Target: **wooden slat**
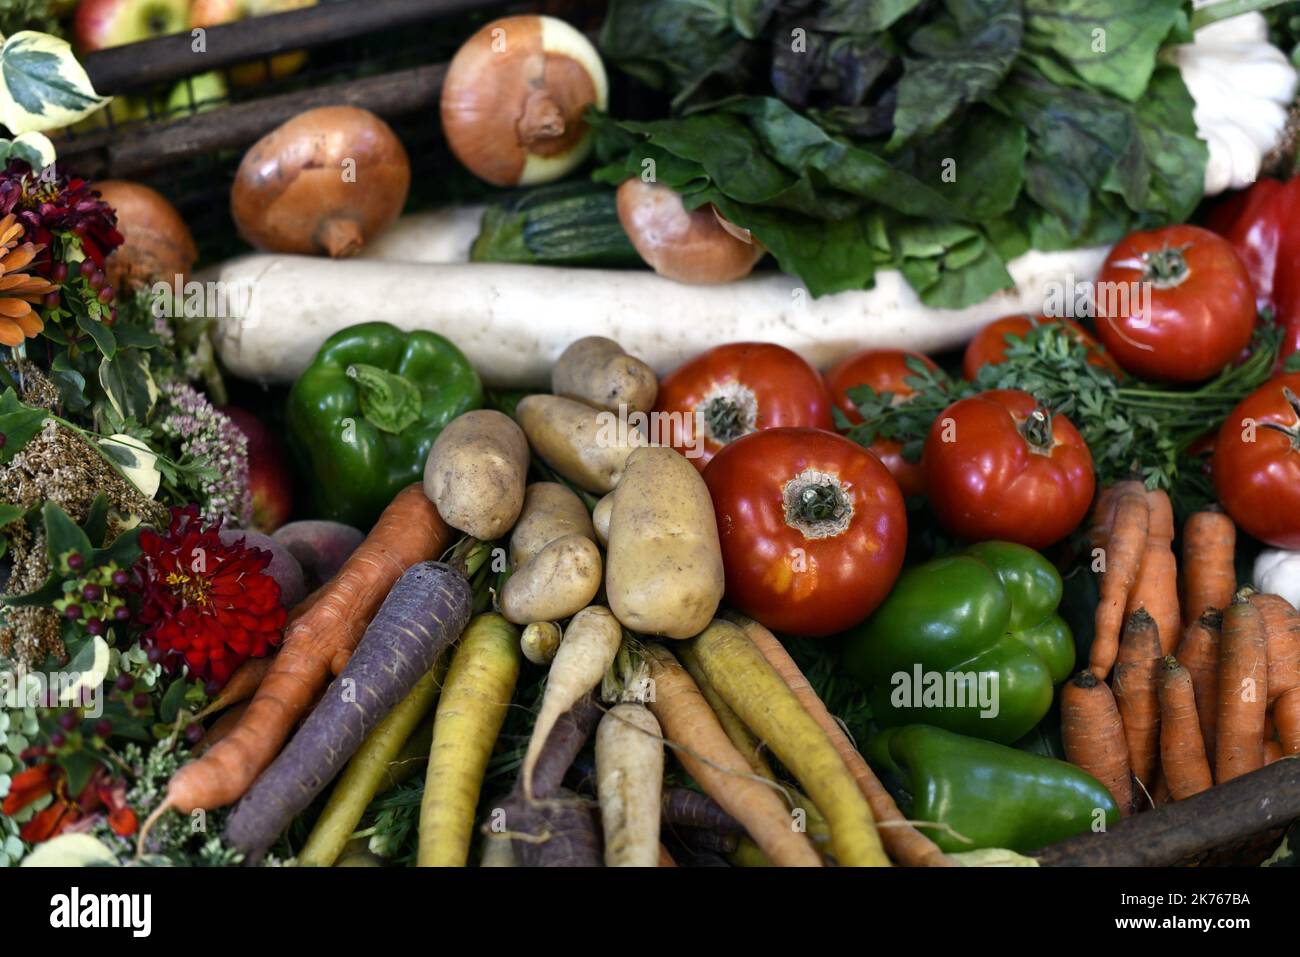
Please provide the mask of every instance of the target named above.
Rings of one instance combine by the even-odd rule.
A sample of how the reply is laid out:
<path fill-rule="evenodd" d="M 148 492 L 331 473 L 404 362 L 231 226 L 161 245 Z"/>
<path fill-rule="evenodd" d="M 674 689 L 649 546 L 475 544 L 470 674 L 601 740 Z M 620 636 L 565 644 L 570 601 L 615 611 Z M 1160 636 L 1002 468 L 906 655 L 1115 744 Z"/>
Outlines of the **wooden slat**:
<path fill-rule="evenodd" d="M 304 110 L 329 105 L 360 106 L 388 119 L 427 109 L 429 124 L 438 124 L 437 106 L 446 65 L 435 64 L 349 81 L 315 89 L 278 95 L 247 103 L 233 105 L 168 122 L 147 125 L 131 131 L 107 132 L 54 141 L 60 160 L 84 176 L 101 177 L 108 171 L 114 177 L 134 178 L 198 155 L 223 149 L 242 148 Z"/>
<path fill-rule="evenodd" d="M 476 10 L 491 10 L 505 5 L 505 0 L 352 0 L 243 20 L 206 29 L 204 52 L 196 52 L 191 34 L 187 32 L 86 54 L 82 61 L 97 92 L 113 94 L 179 79 L 243 61 L 289 51 L 306 49 L 364 34 Z"/>

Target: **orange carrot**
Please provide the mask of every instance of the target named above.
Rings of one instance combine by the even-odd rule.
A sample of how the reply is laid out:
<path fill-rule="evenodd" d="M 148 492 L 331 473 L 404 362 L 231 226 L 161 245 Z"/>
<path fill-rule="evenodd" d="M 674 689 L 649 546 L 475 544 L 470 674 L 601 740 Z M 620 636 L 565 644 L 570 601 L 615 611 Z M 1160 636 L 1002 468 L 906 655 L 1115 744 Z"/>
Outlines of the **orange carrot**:
<path fill-rule="evenodd" d="M 1212 608 L 1207 610 L 1187 627 L 1176 653 L 1177 659 L 1188 671 L 1193 687 L 1203 741 L 1209 762 L 1213 765 L 1216 739 L 1218 700 L 1218 674 L 1220 637 L 1223 615 L 1219 609 Z"/>
<path fill-rule="evenodd" d="M 1115 799 L 1121 815 L 1129 815 L 1133 809 L 1133 792 L 1130 766 L 1122 721 L 1110 688 L 1088 669 L 1076 675 L 1062 688 L 1060 705 L 1063 743 L 1067 760 L 1092 775 L 1107 788 Z"/>
<path fill-rule="evenodd" d="M 1300 754 L 1300 689 L 1294 689 L 1277 700 L 1273 708 L 1273 716 L 1277 731 L 1279 746 L 1283 754 L 1289 755 Z"/>
<path fill-rule="evenodd" d="M 827 735 L 854 777 L 878 824 L 887 821 L 896 823 L 880 827 L 881 839 L 892 859 L 905 866 L 953 866 L 951 862 L 931 840 L 907 822 L 890 793 L 882 785 L 839 723 L 832 715 L 778 639 L 762 624 L 740 615 L 729 615 L 742 629 L 791 690 L 806 710 Z"/>
<path fill-rule="evenodd" d="M 1157 673 L 1161 655 L 1161 643 L 1156 623 L 1144 609 L 1139 609 L 1129 616 L 1121 643 L 1112 681 L 1112 689 L 1123 724 L 1131 768 L 1139 787 L 1148 791 L 1153 787 L 1159 749 L 1159 710 Z"/>
<path fill-rule="evenodd" d="M 1151 804 L 1153 808 L 1160 807 L 1169 803 L 1173 800 L 1168 783 L 1163 773 L 1158 771 L 1156 775 L 1156 780 L 1151 792 Z"/>
<path fill-rule="evenodd" d="M 1300 686 L 1300 613 L 1286 599 L 1274 594 L 1261 593 L 1244 587 L 1241 592 L 1259 612 L 1264 626 L 1267 650 L 1268 700 L 1271 705 L 1284 695 Z"/>
<path fill-rule="evenodd" d="M 1215 781 L 1221 783 L 1263 766 L 1265 725 L 1267 702 L 1267 644 L 1263 619 L 1258 609 L 1240 593 L 1224 613 L 1219 672 Z"/>
<path fill-rule="evenodd" d="M 1114 664 L 1128 598 L 1137 580 L 1148 537 L 1150 508 L 1142 483 L 1135 481 L 1124 481 L 1104 490 L 1094 517 L 1094 529 L 1091 533 L 1093 547 L 1103 549 L 1104 564 L 1100 584 L 1100 598 L 1095 615 L 1095 635 L 1090 654 L 1090 670 L 1100 679 L 1104 680 Z"/>
<path fill-rule="evenodd" d="M 1282 745 L 1276 740 L 1269 740 L 1265 742 L 1264 751 L 1264 764 L 1266 766 L 1283 757 L 1284 753 L 1282 749 Z"/>
<path fill-rule="evenodd" d="M 1136 581 L 1128 598 L 1125 615 L 1130 616 L 1139 609 L 1145 609 L 1154 619 L 1159 630 L 1163 655 L 1172 653 L 1178 642 L 1182 629 L 1177 584 L 1177 562 L 1171 546 L 1174 533 L 1174 522 L 1171 501 L 1163 489 L 1146 492 L 1149 508 L 1148 538 Z"/>
<path fill-rule="evenodd" d="M 1265 628 L 1268 664 L 1268 697 L 1272 712 L 1272 722 L 1283 754 L 1300 754 L 1300 613 L 1285 599 L 1277 595 L 1261 593 L 1243 589 L 1250 601 L 1260 612 Z M 1266 739 L 1273 735 L 1266 733 Z"/>
<path fill-rule="evenodd" d="M 190 814 L 195 808 L 213 809 L 239 800 L 259 773 L 269 765 L 330 676 L 336 661 L 349 656 L 395 582 L 411 565 L 439 556 L 450 543 L 451 533 L 418 483 L 407 487 L 389 504 L 364 542 L 354 551 L 308 612 L 288 629 L 279 652 L 238 725 L 199 759 L 181 768 L 171 779 L 166 799 L 155 814 L 169 806 Z"/>
<path fill-rule="evenodd" d="M 229 708 L 252 697 L 269 670 L 273 660 L 273 655 L 249 659 L 236 669 L 217 695 L 196 717 L 201 719 Z M 323 589 L 318 588 L 292 608 L 286 617 L 286 628 L 291 625 L 316 603 Z"/>
<path fill-rule="evenodd" d="M 249 700 L 243 700 L 229 707 L 207 730 L 203 737 L 193 751 L 193 755 L 197 757 L 213 746 L 220 740 L 229 734 L 241 719 L 249 704 Z"/>
<path fill-rule="evenodd" d="M 1223 609 L 1230 603 L 1236 589 L 1235 553 L 1236 529 L 1232 519 L 1220 511 L 1207 510 L 1194 513 L 1186 520 L 1183 531 L 1182 562 L 1183 584 L 1183 621 L 1196 621 L 1208 608 Z"/>
<path fill-rule="evenodd" d="M 1174 656 L 1165 657 L 1159 684 L 1160 724 L 1160 750 L 1162 778 L 1174 800 L 1181 800 L 1212 787 L 1212 776 L 1200 729 L 1193 684 L 1189 672 Z"/>
<path fill-rule="evenodd" d="M 779 791 L 755 777 L 746 760 L 729 739 L 693 680 L 668 648 L 656 644 L 646 645 L 646 659 L 655 688 L 654 699 L 646 703 L 661 727 L 666 740 L 677 746 L 672 750 L 686 771 L 723 809 L 740 822 L 773 863 L 779 866 L 822 866 L 822 859 L 806 835 L 792 827 L 792 816 Z"/>

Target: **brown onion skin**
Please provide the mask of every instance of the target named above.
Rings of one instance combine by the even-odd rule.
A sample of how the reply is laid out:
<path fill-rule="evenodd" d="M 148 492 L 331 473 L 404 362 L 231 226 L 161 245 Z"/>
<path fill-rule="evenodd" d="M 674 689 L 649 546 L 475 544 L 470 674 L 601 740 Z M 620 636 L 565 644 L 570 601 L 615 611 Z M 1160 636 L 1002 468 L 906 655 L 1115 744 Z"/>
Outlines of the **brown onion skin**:
<path fill-rule="evenodd" d="M 198 252 L 189 229 L 176 208 L 160 193 L 142 184 L 123 180 L 107 180 L 92 184 L 104 201 L 116 211 L 118 229 L 122 234 L 125 242 L 106 259 L 106 275 L 111 286 L 126 291 L 149 285 L 158 280 L 173 281 L 176 275 L 186 276 L 193 268 Z"/>
<path fill-rule="evenodd" d="M 483 27 L 462 45 L 450 63 L 443 84 L 440 105 L 442 127 L 449 146 L 456 158 L 475 175 L 492 185 L 511 186 L 519 184 L 529 153 L 550 157 L 573 149 L 588 132 L 582 113 L 596 98 L 595 86 L 583 66 L 566 55 L 543 51 L 541 19 L 534 15 L 517 15 L 496 20 Z M 502 44 L 493 49 L 499 35 Z"/>
<path fill-rule="evenodd" d="M 373 113 L 356 107 L 332 106 L 305 111 L 264 136 L 247 151 L 239 167 L 231 195 L 231 212 L 240 235 L 252 245 L 268 251 L 340 258 L 352 255 L 400 215 L 409 191 L 411 174 L 407 153 L 389 126 Z M 345 167 L 346 160 L 353 160 L 356 168 Z"/>
<path fill-rule="evenodd" d="M 643 260 L 660 275 L 688 284 L 710 284 L 731 282 L 747 276 L 766 252 L 757 241 L 745 242 L 732 231 L 740 229 L 728 222 L 729 230 L 710 204 L 687 212 L 679 195 L 667 186 L 631 178 L 622 183 L 617 192 L 617 207 L 620 223 Z"/>

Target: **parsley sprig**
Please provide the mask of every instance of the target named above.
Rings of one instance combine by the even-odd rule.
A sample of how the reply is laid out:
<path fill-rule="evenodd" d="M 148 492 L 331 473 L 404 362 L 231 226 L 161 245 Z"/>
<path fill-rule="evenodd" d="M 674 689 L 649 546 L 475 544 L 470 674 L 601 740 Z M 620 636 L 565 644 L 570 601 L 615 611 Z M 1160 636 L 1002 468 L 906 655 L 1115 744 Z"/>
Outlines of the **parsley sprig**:
<path fill-rule="evenodd" d="M 983 366 L 974 382 L 955 382 L 912 359 L 907 364 L 912 373 L 906 380 L 917 392 L 906 400 L 862 386 L 848 391 L 864 420 L 847 431 L 850 439 L 867 446 L 879 437 L 897 440 L 907 460 L 918 462 L 924 440 L 934 420 L 954 401 L 992 389 L 1020 389 L 1033 395 L 1051 414 L 1063 414 L 1075 425 L 1089 445 L 1100 482 L 1107 483 L 1137 475 L 1151 488 L 1164 488 L 1177 498 L 1204 499 L 1210 491 L 1203 467 L 1187 451 L 1201 437 L 1217 429 L 1234 406 L 1271 376 L 1281 342 L 1281 330 L 1271 322 L 1260 322 L 1248 358 L 1196 388 L 1176 388 L 1131 380 L 1118 380 L 1104 368 L 1090 363 L 1087 348 L 1058 325 L 1042 325 L 1020 338 L 1008 336 L 1005 362 Z M 840 415 L 840 427 L 849 425 Z"/>

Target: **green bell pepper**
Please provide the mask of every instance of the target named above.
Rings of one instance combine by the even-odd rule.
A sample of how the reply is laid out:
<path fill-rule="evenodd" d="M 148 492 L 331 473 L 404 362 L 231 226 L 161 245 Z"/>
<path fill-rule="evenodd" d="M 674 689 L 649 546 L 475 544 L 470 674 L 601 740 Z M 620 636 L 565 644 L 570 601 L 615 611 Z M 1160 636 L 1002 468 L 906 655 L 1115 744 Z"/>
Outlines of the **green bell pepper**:
<path fill-rule="evenodd" d="M 1004 542 L 984 542 L 958 554 L 938 558 L 907 570 L 875 613 L 851 634 L 845 644 L 844 667 L 868 686 L 875 719 L 883 726 L 920 722 L 1003 743 L 1011 743 L 1031 730 L 1050 709 L 1055 685 L 1070 676 L 1075 656 L 1070 630 L 1056 610 L 1062 595 L 1062 579 L 1051 563 L 1026 546 Z"/>
<path fill-rule="evenodd" d="M 401 488 L 421 479 L 429 451 L 438 434 L 452 419 L 483 404 L 483 388 L 477 373 L 459 349 L 443 336 L 423 331 L 407 333 L 386 322 L 369 322 L 348 327 L 329 337 L 291 389 L 288 402 L 289 440 L 311 487 L 315 515 L 367 529 Z"/>
<path fill-rule="evenodd" d="M 993 847 L 1028 852 L 1093 828 L 1109 827 L 1120 819 L 1117 805 L 1106 787 L 1079 768 L 1064 762 L 922 724 L 885 729 L 868 743 L 865 756 L 898 801 L 906 818 L 947 826 L 924 831 L 945 851 L 964 851 Z"/>

